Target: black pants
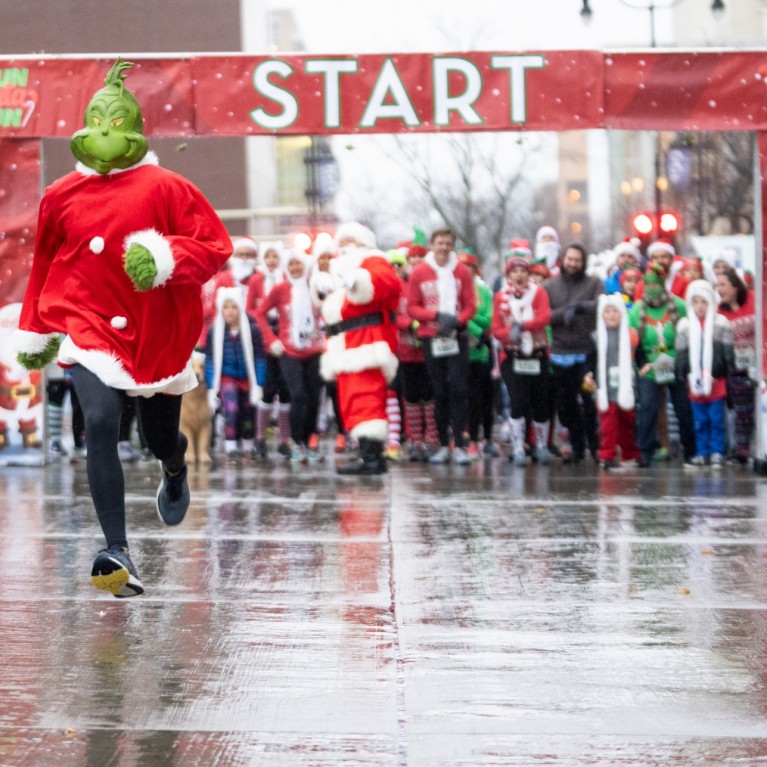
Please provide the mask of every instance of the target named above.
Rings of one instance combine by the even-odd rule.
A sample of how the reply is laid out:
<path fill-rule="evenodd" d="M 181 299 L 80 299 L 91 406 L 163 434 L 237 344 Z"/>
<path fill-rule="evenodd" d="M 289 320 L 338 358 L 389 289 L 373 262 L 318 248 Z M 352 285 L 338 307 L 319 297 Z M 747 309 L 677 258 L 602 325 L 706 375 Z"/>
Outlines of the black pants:
<path fill-rule="evenodd" d="M 108 547 L 114 545 L 127 546 L 125 514 L 125 491 L 123 470 L 117 451 L 121 418 L 127 397 L 124 391 L 108 387 L 94 374 L 80 365 L 72 367 L 72 379 L 84 414 L 87 451 L 87 473 L 92 498 Z M 183 468 L 187 439 L 179 431 L 181 396 L 157 394 L 150 398 L 140 397 L 136 401 L 139 417 L 149 449 L 172 473 Z"/>
<path fill-rule="evenodd" d="M 595 368 L 588 362 L 563 367 L 553 364 L 553 383 L 556 392 L 557 410 L 561 424 L 568 429 L 573 450 L 573 458 L 582 459 L 585 453 L 586 443 L 593 454 L 598 450 L 597 431 L 597 419 L 596 408 L 592 396 L 581 389 L 585 373 Z"/>
<path fill-rule="evenodd" d="M 549 420 L 549 384 L 548 361 L 546 355 L 540 353 L 532 357 L 524 357 L 525 361 L 536 360 L 540 365 L 540 373 L 533 375 L 514 372 L 514 356 L 510 354 L 501 364 L 501 372 L 508 391 L 511 405 L 511 419 L 530 418 L 535 422 L 543 423 Z"/>
<path fill-rule="evenodd" d="M 290 396 L 289 389 L 282 373 L 280 358 L 267 354 L 266 357 L 266 373 L 262 399 L 265 404 L 272 404 L 276 396 L 279 396 L 280 404 L 286 405 L 290 403 Z"/>
<path fill-rule="evenodd" d="M 291 437 L 294 442 L 304 446 L 316 428 L 322 381 L 319 370 L 320 360 L 320 354 L 305 358 L 290 357 L 286 355 L 280 358 L 280 365 L 282 374 L 290 392 L 290 421 Z"/>
<path fill-rule="evenodd" d="M 467 424 L 468 412 L 468 399 L 469 359 L 467 334 L 460 334 L 458 338 L 459 342 L 459 354 L 443 357 L 433 357 L 429 340 L 424 341 L 425 360 L 434 393 L 435 407 L 435 418 L 441 446 L 448 446 L 450 437 L 449 428 L 452 428 L 452 435 L 456 448 L 464 447 L 463 431 Z"/>
<path fill-rule="evenodd" d="M 479 437 L 479 430 L 481 425 L 484 438 L 489 441 L 491 437 L 494 420 L 494 387 L 491 375 L 491 368 L 489 362 L 471 361 L 469 368 L 469 389 L 471 396 L 468 400 L 468 427 L 469 437 L 472 442 L 476 442 Z"/>

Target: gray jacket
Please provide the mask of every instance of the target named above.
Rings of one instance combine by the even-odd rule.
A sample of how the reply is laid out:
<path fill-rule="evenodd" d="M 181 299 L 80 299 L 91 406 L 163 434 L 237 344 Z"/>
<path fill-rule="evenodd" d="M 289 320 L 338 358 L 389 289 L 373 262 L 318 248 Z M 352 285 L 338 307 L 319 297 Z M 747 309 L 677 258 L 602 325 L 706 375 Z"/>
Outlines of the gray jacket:
<path fill-rule="evenodd" d="M 588 276 L 582 272 L 573 278 L 563 274 L 545 281 L 543 285 L 549 296 L 551 307 L 551 319 L 552 341 L 550 350 L 552 354 L 591 354 L 595 349 L 592 335 L 596 327 L 596 312 L 598 296 L 604 293 L 604 284 L 599 278 Z M 573 309 L 567 310 L 568 306 L 572 306 L 576 309 L 573 317 Z"/>

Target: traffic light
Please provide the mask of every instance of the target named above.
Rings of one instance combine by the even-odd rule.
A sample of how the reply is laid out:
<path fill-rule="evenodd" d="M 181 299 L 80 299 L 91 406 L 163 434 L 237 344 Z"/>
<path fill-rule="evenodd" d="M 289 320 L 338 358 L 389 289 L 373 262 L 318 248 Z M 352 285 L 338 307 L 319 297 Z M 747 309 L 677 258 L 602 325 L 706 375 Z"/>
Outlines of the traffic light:
<path fill-rule="evenodd" d="M 658 238 L 670 239 L 675 237 L 679 232 L 681 227 L 681 218 L 675 211 L 666 210 L 658 213 L 645 211 L 637 212 L 631 216 L 631 227 L 634 233 L 643 240 L 647 240 L 653 235 Z"/>

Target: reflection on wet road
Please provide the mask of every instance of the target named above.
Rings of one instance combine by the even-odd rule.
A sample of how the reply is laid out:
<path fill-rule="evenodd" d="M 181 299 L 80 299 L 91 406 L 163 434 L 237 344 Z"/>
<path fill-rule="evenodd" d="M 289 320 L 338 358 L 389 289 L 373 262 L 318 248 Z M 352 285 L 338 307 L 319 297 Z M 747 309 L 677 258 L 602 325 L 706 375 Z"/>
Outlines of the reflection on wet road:
<path fill-rule="evenodd" d="M 673 467 L 606 475 L 588 467 L 519 468 L 499 461 L 463 467 L 399 466 L 383 478 L 339 478 L 327 466 L 215 468 L 192 475 L 193 505 L 183 526 L 166 530 L 157 520 L 153 499 L 159 475 L 154 464 L 126 467 L 131 548 L 147 595 L 133 600 L 114 600 L 89 586 L 90 561 L 101 544 L 83 466 L 5 469 L 0 476 L 0 567 L 3 587 L 0 596 L 0 766 L 157 767 L 284 765 L 291 767 L 374 766 L 589 765 L 753 765 L 767 763 L 767 488 L 759 477 L 737 468 L 691 475 Z"/>

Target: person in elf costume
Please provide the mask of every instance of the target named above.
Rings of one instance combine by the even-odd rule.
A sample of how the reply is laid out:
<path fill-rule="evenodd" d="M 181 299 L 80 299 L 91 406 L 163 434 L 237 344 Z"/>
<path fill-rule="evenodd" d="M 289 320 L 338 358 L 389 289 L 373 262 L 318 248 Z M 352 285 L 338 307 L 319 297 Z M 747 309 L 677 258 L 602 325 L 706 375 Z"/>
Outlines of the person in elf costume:
<path fill-rule="evenodd" d="M 639 466 L 649 467 L 653 452 L 658 445 L 657 424 L 661 390 L 666 387 L 679 423 L 679 433 L 685 461 L 689 461 L 695 454 L 695 437 L 691 410 L 685 380 L 677 381 L 675 373 L 675 352 L 676 329 L 679 319 L 686 316 L 687 310 L 683 300 L 669 293 L 665 285 L 665 274 L 661 265 L 651 264 L 643 279 L 644 288 L 643 297 L 634 303 L 629 313 L 629 326 L 636 330 L 647 362 L 640 367 L 637 385 L 637 417 L 636 436 L 637 446 L 640 452 Z"/>
<path fill-rule="evenodd" d="M 382 452 L 388 435 L 387 406 L 388 383 L 396 376 L 398 362 L 396 354 L 398 338 L 396 315 L 401 289 L 400 279 L 383 253 L 377 249 L 373 232 L 355 221 L 340 226 L 336 232 L 338 255 L 331 263 L 331 284 L 315 286 L 316 292 L 326 294 L 322 306 L 322 315 L 328 335 L 327 348 L 321 359 L 321 373 L 326 380 L 337 380 L 339 403 L 344 424 L 352 438 L 359 443 L 359 459 L 338 468 L 338 474 L 359 475 L 382 474 L 388 469 Z"/>
<path fill-rule="evenodd" d="M 34 258 L 15 341 L 19 362 L 28 369 L 40 369 L 57 357 L 60 365 L 69 367 L 85 419 L 89 486 L 106 544 L 92 565 L 91 583 L 117 597 L 132 597 L 145 591 L 129 554 L 126 529 L 124 479 L 117 448 L 120 418 L 126 396 L 136 396 L 147 445 L 162 464 L 162 478 L 157 494 L 157 511 L 165 524 L 181 523 L 190 501 L 185 460 L 186 438 L 179 430 L 181 395 L 198 385 L 190 360 L 202 326 L 201 286 L 217 272 L 231 255 L 231 241 L 227 231 L 201 192 L 185 178 L 159 167 L 156 155 L 148 151 L 139 104 L 123 83 L 131 63 L 117 59 L 106 77 L 105 86 L 94 94 L 85 111 L 85 127 L 73 135 L 70 146 L 78 162 L 75 170 L 50 185 L 40 203 Z"/>

